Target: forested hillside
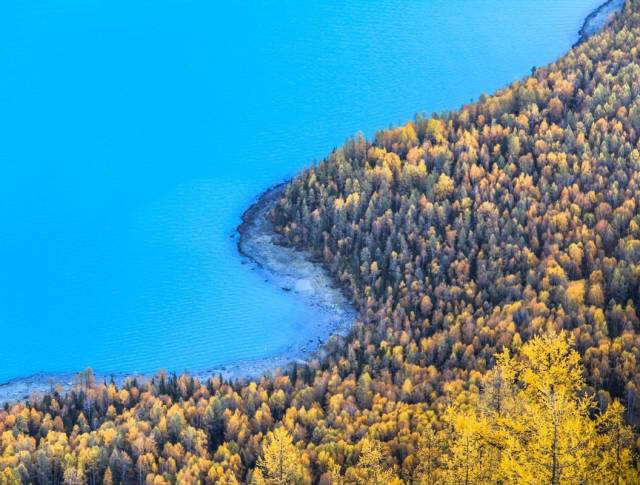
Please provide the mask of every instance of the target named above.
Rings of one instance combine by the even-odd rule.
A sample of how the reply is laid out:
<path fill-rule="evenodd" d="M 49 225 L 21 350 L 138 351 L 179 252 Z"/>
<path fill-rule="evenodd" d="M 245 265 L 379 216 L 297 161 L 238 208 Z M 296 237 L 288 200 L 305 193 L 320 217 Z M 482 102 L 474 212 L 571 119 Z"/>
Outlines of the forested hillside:
<path fill-rule="evenodd" d="M 535 75 L 457 112 L 429 118 L 420 117 L 402 127 L 379 132 L 372 142 L 356 138 L 293 181 L 279 206 L 276 221 L 289 243 L 313 248 L 350 291 L 365 315 L 346 357 L 372 368 L 391 368 L 398 384 L 408 377 L 413 383 L 412 400 L 429 400 L 434 387 L 491 367 L 494 354 L 505 346 L 514 348 L 549 326 L 572 331 L 588 372 L 588 383 L 604 406 L 613 395 L 624 399 L 631 419 L 640 423 L 639 321 L 636 309 L 640 304 L 640 144 L 640 75 L 637 15 L 632 3 L 617 26 L 577 48 L 555 64 L 536 71 Z M 436 378 L 424 374 L 430 365 L 439 370 Z"/>
<path fill-rule="evenodd" d="M 271 215 L 284 243 L 311 250 L 332 272 L 362 313 L 349 338 L 331 343 L 326 358 L 258 382 L 224 382 L 215 377 L 203 383 L 191 378 L 160 375 L 150 382 L 130 381 L 121 390 L 111 383 L 95 384 L 88 372 L 80 376 L 76 390 L 65 396 L 56 393 L 0 411 L 0 484 L 241 483 L 272 484 L 640 484 L 637 453 L 640 424 L 640 66 L 640 0 L 628 0 L 623 13 L 606 30 L 571 50 L 564 58 L 501 91 L 451 113 L 415 119 L 404 126 L 379 132 L 371 142 L 357 136 L 293 180 Z"/>

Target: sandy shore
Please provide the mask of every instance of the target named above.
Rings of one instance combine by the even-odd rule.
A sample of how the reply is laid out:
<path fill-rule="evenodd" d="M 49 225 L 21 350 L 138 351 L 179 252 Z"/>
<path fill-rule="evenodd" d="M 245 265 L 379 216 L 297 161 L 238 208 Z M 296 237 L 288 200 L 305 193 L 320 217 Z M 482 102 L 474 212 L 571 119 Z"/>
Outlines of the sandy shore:
<path fill-rule="evenodd" d="M 609 0 L 601 5 L 587 16 L 579 32 L 579 39 L 575 46 L 583 42 L 591 36 L 597 33 L 605 27 L 615 13 L 620 12 L 623 8 L 626 0 Z"/>
<path fill-rule="evenodd" d="M 238 250 L 266 280 L 288 292 L 292 292 L 306 304 L 313 306 L 317 318 L 300 326 L 301 335 L 305 335 L 303 344 L 290 346 L 282 353 L 267 358 L 239 361 L 187 373 L 203 381 L 214 375 L 219 375 L 228 380 L 257 378 L 280 369 L 284 370 L 296 363 L 305 363 L 308 359 L 321 355 L 323 345 L 333 336 L 345 336 L 356 316 L 356 311 L 348 300 L 334 284 L 330 276 L 320 265 L 313 263 L 309 253 L 278 245 L 272 225 L 265 215 L 274 205 L 286 184 L 280 184 L 264 192 L 243 214 L 242 223 L 238 228 Z M 64 393 L 74 387 L 75 373 L 42 373 L 23 378 L 18 378 L 0 384 L 0 403 L 21 401 L 47 393 L 57 387 Z M 119 385 L 131 378 L 150 379 L 152 375 L 122 373 L 110 374 L 96 373 L 96 382 L 108 382 L 113 379 Z"/>

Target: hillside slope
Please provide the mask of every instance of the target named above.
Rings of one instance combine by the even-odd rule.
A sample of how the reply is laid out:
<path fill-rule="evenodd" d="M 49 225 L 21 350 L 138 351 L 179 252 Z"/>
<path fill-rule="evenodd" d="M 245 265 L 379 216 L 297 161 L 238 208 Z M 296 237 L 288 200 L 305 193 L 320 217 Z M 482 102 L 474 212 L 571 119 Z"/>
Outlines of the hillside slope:
<path fill-rule="evenodd" d="M 571 50 L 564 58 L 499 92 L 450 114 L 417 118 L 404 126 L 379 132 L 372 141 L 355 138 L 292 181 L 271 215 L 283 243 L 306 248 L 323 261 L 362 312 L 349 338 L 329 344 L 326 358 L 256 382 L 209 380 L 161 375 L 148 382 L 95 383 L 91 372 L 80 374 L 73 392 L 57 392 L 0 410 L 0 484 L 108 484 L 119 483 L 394 484 L 526 483 L 573 484 L 638 483 L 637 428 L 640 421 L 640 212 L 640 0 L 629 0 L 623 13 L 601 33 Z"/>
<path fill-rule="evenodd" d="M 574 49 L 556 63 L 536 71 L 534 75 L 456 112 L 428 118 L 419 117 L 404 126 L 378 133 L 372 142 L 357 137 L 292 182 L 273 217 L 288 243 L 313 249 L 351 291 L 365 318 L 350 346 L 359 366 L 368 365 L 373 369 L 392 368 L 396 382 L 414 381 L 412 400 L 427 401 L 440 384 L 491 367 L 494 354 L 504 346 L 515 347 L 548 327 L 571 330 L 588 371 L 588 382 L 604 404 L 612 395 L 623 398 L 635 423 L 640 422 L 639 322 L 637 310 L 640 306 L 640 67 L 638 60 L 640 35 L 637 2 L 630 2 L 621 18 L 603 33 Z M 397 345 L 403 350 L 397 366 L 388 352 Z M 425 376 L 430 365 L 440 370 L 436 379 Z"/>

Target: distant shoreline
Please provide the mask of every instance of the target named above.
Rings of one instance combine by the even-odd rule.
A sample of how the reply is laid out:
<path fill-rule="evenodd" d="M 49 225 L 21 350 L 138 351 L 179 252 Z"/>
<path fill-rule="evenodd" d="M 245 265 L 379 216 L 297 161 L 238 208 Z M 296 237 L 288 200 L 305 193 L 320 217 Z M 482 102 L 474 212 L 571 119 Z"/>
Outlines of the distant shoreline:
<path fill-rule="evenodd" d="M 610 20 L 612 15 L 622 10 L 626 0 L 608 0 L 590 13 L 586 18 L 582 26 L 578 32 L 579 38 L 574 47 L 581 44 L 593 35 L 601 31 Z"/>
<path fill-rule="evenodd" d="M 242 257 L 247 258 L 269 274 L 269 279 L 282 287 L 284 291 L 295 291 L 296 279 L 306 282 L 302 285 L 302 295 L 310 304 L 320 306 L 330 319 L 323 329 L 324 338 L 311 341 L 299 348 L 293 348 L 272 357 L 242 360 L 194 372 L 190 371 L 178 372 L 204 381 L 210 377 L 220 375 L 226 380 L 258 378 L 268 373 L 287 368 L 297 363 L 302 363 L 322 352 L 323 347 L 333 335 L 346 335 L 357 313 L 321 265 L 313 262 L 310 254 L 278 245 L 273 238 L 273 228 L 269 228 L 264 216 L 288 182 L 281 182 L 265 190 L 242 214 L 242 221 L 237 230 L 239 235 L 238 250 Z M 12 403 L 28 399 L 35 394 L 45 394 L 58 385 L 64 393 L 71 390 L 77 372 L 38 373 L 25 377 L 17 377 L 0 383 L 0 405 L 6 402 Z M 608 0 L 590 13 L 585 19 L 578 33 L 579 38 L 574 47 L 603 29 L 614 13 L 623 9 L 626 0 Z M 132 378 L 149 379 L 156 374 L 141 374 L 128 372 L 108 373 L 97 372 L 96 380 L 101 382 L 112 379 L 119 385 Z M 278 274 L 278 259 L 284 256 L 288 266 L 291 261 L 301 263 L 300 274 Z M 331 321 L 331 312 L 335 312 L 336 317 Z M 314 284 L 306 284 L 315 279 Z"/>

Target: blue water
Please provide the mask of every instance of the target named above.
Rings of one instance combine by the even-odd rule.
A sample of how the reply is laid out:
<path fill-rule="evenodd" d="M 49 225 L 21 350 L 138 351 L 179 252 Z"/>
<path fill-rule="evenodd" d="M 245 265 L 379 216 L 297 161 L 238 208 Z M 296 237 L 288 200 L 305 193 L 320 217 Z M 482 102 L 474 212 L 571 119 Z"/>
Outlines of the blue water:
<path fill-rule="evenodd" d="M 431 112 L 458 106 L 530 72 L 531 67 L 554 60 L 572 45 L 584 18 L 602 0 L 529 0 L 319 1 L 95 0 L 3 0 L 0 4 L 0 332 L 0 380 L 40 372 L 74 371 L 89 366 L 104 372 L 203 369 L 226 362 L 275 355 L 302 338 L 315 313 L 291 295 L 265 282 L 261 273 L 237 255 L 234 231 L 244 208 L 266 187 L 294 174 L 357 131 L 372 135 L 374 130 L 407 120 L 417 111 Z"/>

